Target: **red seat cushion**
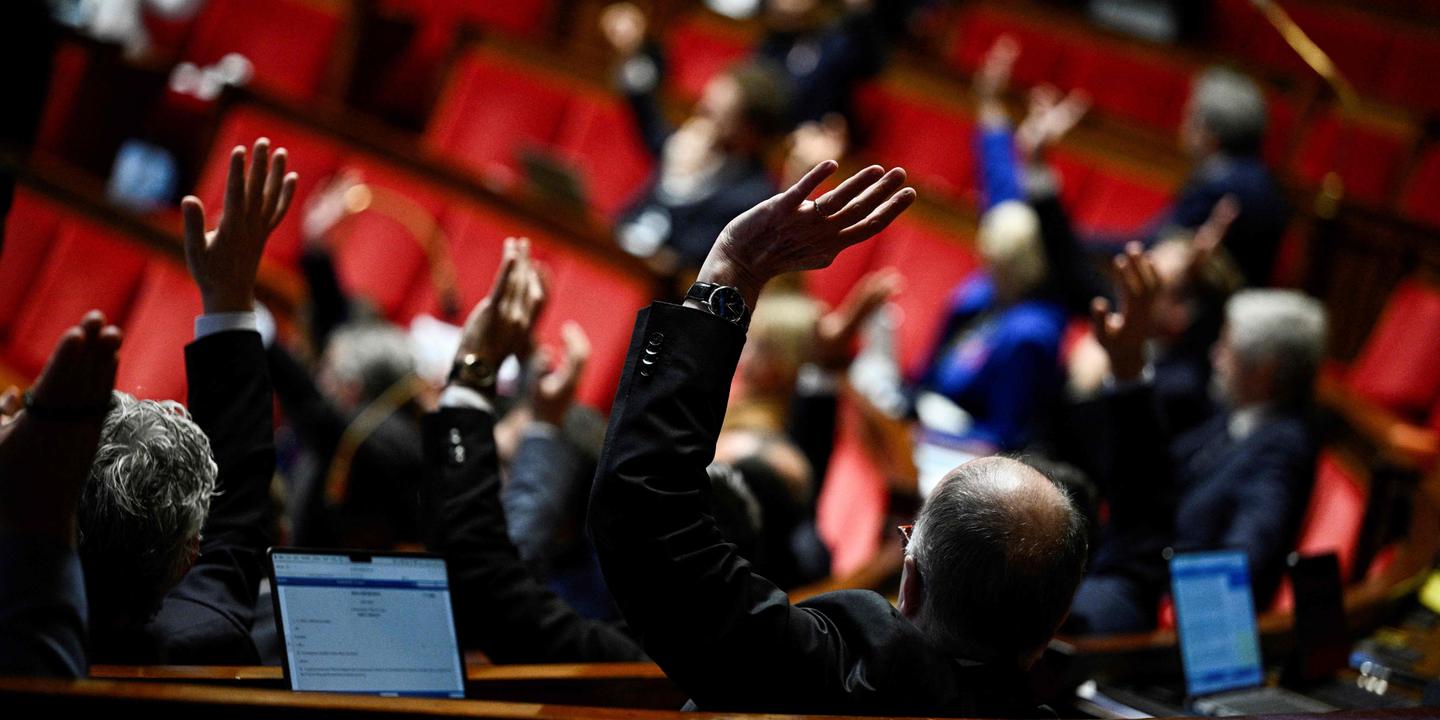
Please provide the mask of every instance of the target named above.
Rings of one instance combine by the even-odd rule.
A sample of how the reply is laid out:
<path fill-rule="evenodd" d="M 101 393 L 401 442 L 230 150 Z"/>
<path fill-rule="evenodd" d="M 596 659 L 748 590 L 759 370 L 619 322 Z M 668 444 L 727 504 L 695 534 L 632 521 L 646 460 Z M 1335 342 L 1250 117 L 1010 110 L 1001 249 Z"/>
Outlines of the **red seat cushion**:
<path fill-rule="evenodd" d="M 362 182 L 373 189 L 371 209 L 349 217 L 332 232 L 331 239 L 336 270 L 343 285 L 349 293 L 369 299 L 386 317 L 398 318 L 414 292 L 416 284 L 430 282 L 430 263 L 423 246 L 425 230 L 439 230 L 439 219 L 448 201 L 438 190 L 415 178 L 381 164 L 356 156 L 344 163 L 344 168 L 357 170 Z"/>
<path fill-rule="evenodd" d="M 633 200 L 652 172 L 654 161 L 642 143 L 632 113 L 617 96 L 595 92 L 574 95 L 554 146 L 560 157 L 574 165 L 580 176 L 588 201 L 602 215 L 613 219 Z"/>
<path fill-rule="evenodd" d="M 880 245 L 872 261 L 872 267 L 896 267 L 903 276 L 903 288 L 893 301 L 899 310 L 897 337 L 901 367 L 913 375 L 919 374 L 947 312 L 953 289 L 980 267 L 980 259 L 967 240 L 913 217 L 903 217 L 882 234 Z"/>
<path fill-rule="evenodd" d="M 429 149 L 441 156 L 482 174 L 488 181 L 503 185 L 513 184 L 518 179 L 522 151 L 528 147 L 547 147 L 554 143 L 574 89 L 560 77 L 516 61 L 494 52 L 481 50 L 467 55 L 454 67 L 424 138 Z"/>
<path fill-rule="evenodd" d="M 858 281 L 867 273 L 881 268 L 875 265 L 875 259 L 883 240 L 878 238 L 845 249 L 827 268 L 805 273 L 804 277 L 806 290 L 813 296 L 831 308 L 838 307 Z"/>
<path fill-rule="evenodd" d="M 241 108 L 227 114 L 214 140 L 195 193 L 204 202 L 209 222 L 216 223 L 223 207 L 223 198 L 230 153 L 236 145 L 253 146 L 253 142 L 260 137 L 269 137 L 272 148 L 287 148 L 288 168 L 299 174 L 296 193 L 287 216 L 267 241 L 266 257 L 288 267 L 296 267 L 301 250 L 301 223 L 306 201 L 315 188 L 335 173 L 341 156 L 339 146 L 328 140 L 257 109 Z"/>
<path fill-rule="evenodd" d="M 194 319 L 203 312 L 198 291 L 184 268 L 176 262 L 157 258 L 148 263 L 130 314 L 123 326 L 125 334 L 115 388 L 143 398 L 185 401 L 187 385 L 183 350 L 194 338 Z"/>
<path fill-rule="evenodd" d="M 753 43 L 745 34 L 713 18 L 695 17 L 668 28 L 665 33 L 665 53 L 669 65 L 666 80 L 670 89 L 687 101 L 698 99 L 711 78 L 751 55 Z"/>
<path fill-rule="evenodd" d="M 183 58 L 203 67 L 213 64 L 229 52 L 242 54 L 253 64 L 254 74 L 250 84 L 266 92 L 293 99 L 309 99 L 318 95 L 326 78 L 344 20 L 338 4 L 332 6 L 300 0 L 208 0 L 197 19 Z"/>
<path fill-rule="evenodd" d="M 62 209 L 43 197 L 22 188 L 16 191 L 9 217 L 5 219 L 3 251 L 0 255 L 0 337 L 4 337 L 22 308 L 30 302 L 29 291 L 54 244 L 61 224 Z"/>
<path fill-rule="evenodd" d="M 1311 186 L 1318 185 L 1329 170 L 1335 169 L 1340 173 L 1348 197 L 1371 203 L 1387 203 L 1407 150 L 1408 141 L 1392 130 L 1359 120 L 1346 124 L 1338 115 L 1332 114 L 1315 121 L 1305 134 L 1291 170 L 1301 181 Z"/>
<path fill-rule="evenodd" d="M 955 199 L 974 202 L 976 197 L 975 126 L 968 112 L 959 107 L 905 94 L 897 88 L 886 84 L 872 84 L 861 88 L 857 97 L 857 114 L 868 138 L 867 156 L 887 166 L 902 166 L 908 171 L 911 181 Z"/>
<path fill-rule="evenodd" d="M 33 377 L 42 369 L 60 335 L 92 309 L 101 310 L 110 322 L 123 325 L 147 261 L 146 253 L 125 237 L 110 229 L 77 219 L 67 218 L 62 222 L 55 245 L 34 281 L 14 322 L 6 350 L 7 359 L 17 371 Z"/>
<path fill-rule="evenodd" d="M 592 353 L 576 395 L 579 402 L 607 412 L 610 408 L 625 360 L 637 312 L 649 303 L 654 293 L 648 282 L 588 257 L 575 250 L 561 250 L 557 247 L 551 254 L 549 262 L 549 298 L 537 335 L 538 341 L 558 351 L 563 348 L 560 329 L 566 321 L 576 322 L 583 328 L 592 346 Z"/>
<path fill-rule="evenodd" d="M 1139 231 L 1156 218 L 1172 202 L 1173 188 L 1160 180 L 1130 173 L 1124 170 L 1097 166 L 1089 177 L 1090 188 L 1082 205 L 1073 208 L 1075 223 L 1089 232 L 1100 234 L 1127 234 Z"/>
<path fill-rule="evenodd" d="M 1143 54 L 1122 51 L 1096 43 L 1086 46 L 1077 43 L 1062 68 L 1059 84 L 1066 88 L 1080 88 L 1089 92 L 1097 109 L 1106 114 L 1168 133 L 1174 133 L 1179 126 L 1195 69 L 1187 63 L 1150 53 Z"/>
<path fill-rule="evenodd" d="M 1361 534 L 1367 502 L 1367 492 L 1357 473 L 1345 460 L 1335 453 L 1327 450 L 1321 453 L 1317 462 L 1317 471 L 1311 497 L 1302 526 L 1296 551 L 1302 555 L 1334 553 L 1338 556 L 1342 580 L 1350 577 Z M 1286 577 L 1269 608 L 1274 612 L 1286 612 L 1292 610 L 1294 605 L 1293 587 Z"/>
<path fill-rule="evenodd" d="M 1393 410 L 1420 414 L 1427 412 L 1440 394 L 1440 365 L 1435 362 L 1440 356 L 1440 289 L 1410 279 L 1396 288 L 1355 362 L 1351 365 L 1346 376 L 1346 383 L 1357 393 Z"/>
<path fill-rule="evenodd" d="M 459 203 L 450 206 L 441 216 L 441 226 L 457 273 L 456 284 L 460 313 L 458 317 L 444 318 L 436 290 L 431 282 L 418 283 L 399 318 L 405 320 L 422 313 L 433 315 L 457 324 L 463 323 L 470 309 L 489 292 L 502 255 L 504 238 L 527 236 L 544 244 L 544 236 L 532 227 L 512 219 L 492 209 L 469 203 Z M 544 252 L 542 247 L 539 257 L 544 261 Z"/>
<path fill-rule="evenodd" d="M 973 73 L 980 67 L 985 55 L 998 37 L 1009 34 L 1022 48 L 1012 73 L 1013 84 L 1018 87 L 1054 82 L 1071 48 L 1071 43 L 1064 34 L 991 5 L 971 3 L 961 13 L 947 52 L 947 59 L 950 64 L 968 75 Z"/>

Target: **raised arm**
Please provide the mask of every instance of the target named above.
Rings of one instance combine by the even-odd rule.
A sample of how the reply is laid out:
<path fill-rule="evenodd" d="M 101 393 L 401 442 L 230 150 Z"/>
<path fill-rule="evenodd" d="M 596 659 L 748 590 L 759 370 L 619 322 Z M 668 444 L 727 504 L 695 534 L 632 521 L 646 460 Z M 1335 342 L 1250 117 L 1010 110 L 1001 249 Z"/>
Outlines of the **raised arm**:
<path fill-rule="evenodd" d="M 92 312 L 64 334 L 25 400 L 13 387 L 0 400 L 0 674 L 81 677 L 87 674 L 86 645 L 88 606 L 80 562 L 76 550 L 76 505 L 97 449 L 100 430 L 114 384 L 121 333 L 98 312 Z"/>
<path fill-rule="evenodd" d="M 706 312 L 692 300 L 684 307 L 657 302 L 639 314 L 592 495 L 589 521 L 606 579 L 628 624 L 639 633 L 648 654 L 701 706 L 756 710 L 782 698 L 811 698 L 813 708 L 834 701 L 856 680 L 842 670 L 851 661 L 834 621 L 818 610 L 792 607 L 783 593 L 753 571 L 718 530 L 709 507 L 707 466 L 712 460 L 744 334 L 739 325 Z M 869 167 L 813 202 L 806 199 L 837 166 L 828 160 L 810 171 L 800 182 L 734 219 L 718 239 L 700 273 L 699 280 L 736 288 L 751 308 L 765 283 L 776 274 L 827 266 L 840 251 L 881 231 L 913 202 L 915 191 L 904 188 L 905 171 Z"/>
<path fill-rule="evenodd" d="M 217 489 L 204 525 L 198 561 L 168 596 L 153 623 L 167 636 L 171 662 L 216 662 L 224 658 L 238 662 L 254 648 L 239 640 L 250 632 L 266 548 L 276 540 L 268 490 L 275 467 L 273 398 L 264 350 L 254 316 L 254 287 L 265 243 L 288 209 L 297 177 L 286 171 L 286 151 L 280 148 L 271 154 L 268 140 L 259 139 L 249 154 L 243 146 L 232 150 L 222 213 L 216 228 L 208 231 L 205 210 L 198 198 L 188 196 L 182 204 L 187 264 L 201 294 L 203 315 L 196 320 L 196 340 L 185 348 L 191 415 L 210 440 L 218 470 Z M 215 635 L 196 633 L 193 645 L 179 629 L 187 624 L 196 605 L 218 612 L 233 626 L 228 636 L 236 645 L 221 648 L 208 644 Z"/>
<path fill-rule="evenodd" d="M 442 409 L 422 419 L 425 470 L 420 492 L 427 546 L 450 559 L 458 625 L 464 645 L 484 652 L 494 661 L 504 663 L 592 662 L 640 660 L 644 656 L 636 644 L 613 627 L 581 617 L 532 575 L 508 537 L 500 496 L 500 471 L 494 436 L 494 371 L 506 357 L 524 349 L 545 290 L 529 260 L 527 244 L 509 239 L 494 288 L 467 319 L 454 375 L 441 398 Z"/>

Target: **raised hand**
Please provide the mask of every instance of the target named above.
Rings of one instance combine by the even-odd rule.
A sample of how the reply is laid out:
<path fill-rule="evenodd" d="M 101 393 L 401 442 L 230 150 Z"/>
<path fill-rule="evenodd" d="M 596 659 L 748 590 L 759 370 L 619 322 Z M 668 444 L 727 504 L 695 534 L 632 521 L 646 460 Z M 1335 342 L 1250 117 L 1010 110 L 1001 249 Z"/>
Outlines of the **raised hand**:
<path fill-rule="evenodd" d="M 791 187 L 753 207 L 730 222 L 721 233 L 701 269 L 699 280 L 737 287 L 752 308 L 766 282 L 779 274 L 827 267 L 841 251 L 878 234 L 912 204 L 916 196 L 913 188 L 903 187 L 907 175 L 901 167 L 886 171 L 879 166 L 867 167 L 814 201 L 806 200 L 839 166 L 829 159 L 815 166 Z"/>
<path fill-rule="evenodd" d="M 1231 225 L 1238 216 L 1241 208 L 1238 198 L 1228 193 L 1220 199 L 1205 222 L 1195 231 L 1192 242 L 1192 256 L 1186 272 L 1192 279 L 1198 277 L 1209 264 L 1221 246 Z"/>
<path fill-rule="evenodd" d="M 281 147 L 271 155 L 268 139 L 261 138 L 255 142 L 248 174 L 246 170 L 246 150 L 242 145 L 232 149 L 222 212 L 217 228 L 208 232 L 204 206 L 196 196 L 187 196 L 182 202 L 186 256 L 190 272 L 199 288 L 205 313 L 253 311 L 256 276 L 266 240 L 283 218 L 292 200 L 298 176 L 294 173 L 286 173 L 286 151 Z"/>
<path fill-rule="evenodd" d="M 785 161 L 785 175 L 788 181 L 798 180 L 811 168 L 827 159 L 843 157 L 847 152 L 849 139 L 847 122 L 842 114 L 830 113 L 819 121 L 809 121 L 802 124 L 790 134 L 791 145 Z"/>
<path fill-rule="evenodd" d="M 61 336 L 43 371 L 23 400 L 12 388 L 0 401 L 6 421 L 0 424 L 0 530 L 49 538 L 66 545 L 75 543 L 75 507 L 96 451 L 101 425 L 108 410 L 116 372 L 122 336 L 120 329 L 106 324 L 104 315 L 94 310 Z"/>
<path fill-rule="evenodd" d="M 1014 65 L 1020 54 L 1021 47 L 1012 35 L 1000 35 L 987 52 L 974 76 L 973 85 L 975 93 L 982 102 L 998 100 L 1008 87 Z"/>
<path fill-rule="evenodd" d="M 576 391 L 591 353 L 591 346 L 588 338 L 581 327 L 572 321 L 562 325 L 562 337 L 566 351 L 557 366 L 544 374 L 535 385 L 531 404 L 536 419 L 558 427 L 563 423 L 566 414 L 573 403 Z"/>
<path fill-rule="evenodd" d="M 1113 262 L 1119 294 L 1119 311 L 1112 312 L 1108 301 L 1103 298 L 1095 298 L 1092 302 L 1092 318 L 1095 338 L 1109 355 L 1112 372 L 1117 381 L 1129 381 L 1139 379 L 1143 373 L 1146 362 L 1146 343 L 1150 336 L 1154 304 L 1160 285 L 1158 274 L 1138 242 L 1132 243 Z"/>
<path fill-rule="evenodd" d="M 858 332 L 873 314 L 902 288 L 902 276 L 893 268 L 886 268 L 864 275 L 837 308 L 823 315 L 818 322 L 816 334 L 816 362 L 828 370 L 841 370 L 848 363 L 850 349 Z"/>
<path fill-rule="evenodd" d="M 465 324 L 457 359 L 472 356 L 493 372 L 509 355 L 526 355 L 531 344 L 531 333 L 548 296 L 540 273 L 531 261 L 529 239 L 507 238 L 504 242 L 502 260 L 490 293 L 475 306 Z"/>
<path fill-rule="evenodd" d="M 1091 99 L 1088 93 L 1082 89 L 1076 89 L 1063 95 L 1053 86 L 1043 85 L 1032 89 L 1027 117 L 1016 127 L 1015 140 L 1018 151 L 1026 163 L 1032 164 L 1039 160 L 1041 155 L 1071 131 L 1088 112 L 1091 106 Z"/>

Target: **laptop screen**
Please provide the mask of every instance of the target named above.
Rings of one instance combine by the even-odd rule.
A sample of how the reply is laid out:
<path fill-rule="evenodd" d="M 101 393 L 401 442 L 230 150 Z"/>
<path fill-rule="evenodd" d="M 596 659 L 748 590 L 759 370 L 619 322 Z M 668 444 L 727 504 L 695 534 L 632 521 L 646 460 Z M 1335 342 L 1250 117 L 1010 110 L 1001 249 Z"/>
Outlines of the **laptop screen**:
<path fill-rule="evenodd" d="M 1193 697 L 1229 690 L 1260 686 L 1263 680 L 1261 657 L 1246 556 L 1240 551 L 1178 554 L 1171 559 L 1171 580 L 1177 629 L 1188 694 Z"/>
<path fill-rule="evenodd" d="M 377 694 L 382 695 L 463 698 L 465 677 L 452 614 L 445 561 L 439 557 L 334 553 L 273 550 L 271 558 L 277 618 L 284 646 L 287 672 L 292 690 Z"/>

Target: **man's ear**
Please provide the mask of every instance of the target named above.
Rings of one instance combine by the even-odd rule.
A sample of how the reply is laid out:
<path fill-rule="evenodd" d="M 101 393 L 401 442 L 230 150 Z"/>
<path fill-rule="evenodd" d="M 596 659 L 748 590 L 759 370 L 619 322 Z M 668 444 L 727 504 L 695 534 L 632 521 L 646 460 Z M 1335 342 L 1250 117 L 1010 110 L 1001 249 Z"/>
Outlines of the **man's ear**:
<path fill-rule="evenodd" d="M 901 615 L 913 621 L 919 616 L 925 600 L 922 579 L 918 570 L 913 556 L 907 554 L 904 559 L 897 608 Z"/>

